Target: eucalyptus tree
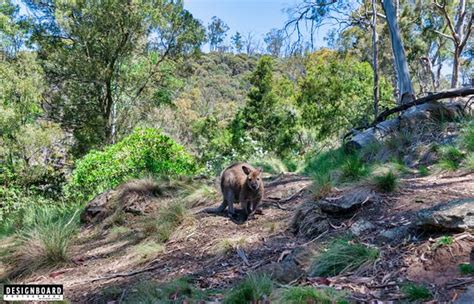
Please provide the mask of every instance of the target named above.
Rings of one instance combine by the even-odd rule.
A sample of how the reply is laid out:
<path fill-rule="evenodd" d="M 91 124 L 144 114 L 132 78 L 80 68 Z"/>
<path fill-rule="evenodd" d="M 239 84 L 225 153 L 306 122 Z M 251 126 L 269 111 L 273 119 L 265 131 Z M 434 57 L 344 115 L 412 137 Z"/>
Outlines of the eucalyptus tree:
<path fill-rule="evenodd" d="M 204 27 L 189 12 L 184 9 L 182 1 L 166 0 L 85 0 L 67 1 L 41 0 L 26 0 L 27 5 L 34 15 L 35 30 L 33 37 L 48 83 L 48 90 L 44 95 L 51 117 L 61 122 L 65 128 L 72 130 L 78 143 L 76 152 L 82 154 L 90 148 L 115 141 L 118 134 L 125 133 L 146 114 L 148 106 L 162 102 L 169 102 L 173 87 L 176 83 L 173 73 L 174 66 L 182 56 L 197 52 L 205 37 Z"/>
<path fill-rule="evenodd" d="M 213 16 L 211 22 L 208 26 L 208 39 L 210 47 L 210 51 L 216 51 L 222 44 L 226 36 L 229 29 L 228 25 L 221 19 L 215 16 Z"/>

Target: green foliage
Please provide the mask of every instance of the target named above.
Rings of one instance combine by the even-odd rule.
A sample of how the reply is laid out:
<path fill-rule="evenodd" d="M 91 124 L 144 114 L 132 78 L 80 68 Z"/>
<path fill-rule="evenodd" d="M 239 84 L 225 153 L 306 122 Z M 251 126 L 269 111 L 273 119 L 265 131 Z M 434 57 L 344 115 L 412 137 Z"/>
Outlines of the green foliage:
<path fill-rule="evenodd" d="M 231 124 L 232 140 L 233 146 L 238 148 L 241 153 L 246 153 L 251 156 L 248 150 L 253 148 L 252 146 L 264 147 L 265 151 L 275 152 L 279 156 L 285 156 L 290 154 L 298 149 L 296 138 L 298 123 L 298 114 L 294 106 L 290 103 L 285 103 L 285 101 L 278 93 L 277 89 L 280 85 L 286 87 L 291 90 L 291 84 L 283 79 L 278 81 L 274 79 L 274 62 L 272 58 L 268 56 L 262 56 L 258 62 L 256 67 L 250 78 L 251 86 L 245 106 L 239 111 Z"/>
<path fill-rule="evenodd" d="M 129 179 L 142 177 L 146 175 L 158 176 L 163 175 L 173 176 L 194 174 L 198 169 L 192 156 L 185 151 L 183 147 L 177 144 L 170 138 L 162 134 L 157 129 L 145 129 L 137 128 L 134 132 L 116 144 L 107 147 L 102 151 L 92 151 L 84 157 L 78 161 L 70 182 L 66 188 L 66 192 L 74 199 L 83 202 L 104 191 L 115 187 Z"/>
<path fill-rule="evenodd" d="M 464 263 L 459 265 L 459 270 L 462 275 L 467 275 L 474 274 L 474 267 L 470 264 L 468 263 Z"/>
<path fill-rule="evenodd" d="M 326 304 L 339 303 L 349 303 L 344 300 L 346 293 L 336 290 L 332 288 L 322 288 L 318 289 L 314 287 L 308 286 L 295 286 L 286 288 L 281 292 L 281 297 L 279 301 L 281 303 L 295 304 L 316 303 Z"/>
<path fill-rule="evenodd" d="M 387 173 L 374 176 L 374 181 L 376 186 L 379 191 L 384 192 L 392 192 L 397 189 L 398 183 L 398 176 L 391 171 L 393 170 L 389 170 Z"/>
<path fill-rule="evenodd" d="M 466 165 L 468 169 L 473 170 L 474 170 L 474 152 L 472 152 L 468 154 L 466 158 Z"/>
<path fill-rule="evenodd" d="M 454 238 L 451 236 L 443 236 L 436 240 L 436 242 L 435 245 L 439 247 L 440 246 L 451 246 L 454 242 Z"/>
<path fill-rule="evenodd" d="M 401 289 L 404 294 L 409 301 L 419 301 L 428 300 L 432 298 L 432 295 L 430 291 L 424 286 L 415 284 L 416 283 L 407 283 L 403 285 Z"/>
<path fill-rule="evenodd" d="M 169 102 L 176 89 L 176 65 L 183 56 L 197 52 L 205 37 L 204 27 L 183 7 L 183 1 L 140 1 L 135 3 L 117 0 L 103 1 L 88 1 L 84 0 L 55 2 L 56 1 L 26 1 L 34 23 L 34 32 L 31 39 L 40 55 L 47 81 L 59 89 L 48 91 L 47 100 L 54 108 L 49 115 L 73 131 L 76 141 L 74 152 L 78 155 L 83 155 L 92 147 L 99 147 L 118 138 L 116 132 L 129 132 L 129 126 L 135 126 L 149 110 L 149 106 L 162 102 Z"/>
<path fill-rule="evenodd" d="M 271 293 L 273 289 L 273 283 L 271 279 L 265 275 L 261 275 L 251 274 L 241 282 L 231 289 L 225 296 L 223 303 L 228 304 L 245 304 L 251 302 L 255 302 L 261 300 L 264 296 L 268 297 Z"/>
<path fill-rule="evenodd" d="M 307 75 L 299 81 L 300 91 L 297 102 L 301 109 L 303 123 L 307 127 L 315 130 L 317 139 L 327 139 L 341 134 L 352 127 L 370 122 L 373 117 L 373 82 L 372 69 L 369 63 L 357 61 L 354 57 L 341 55 L 329 50 L 321 50 L 308 56 L 305 66 Z M 381 106 L 390 106 L 392 88 L 383 77 L 380 84 L 381 98 L 380 102 Z"/>
<path fill-rule="evenodd" d="M 452 171 L 456 170 L 459 168 L 460 164 L 464 158 L 464 154 L 455 146 L 451 145 L 447 146 L 445 146 L 441 147 L 441 155 L 439 164 L 442 169 Z"/>
<path fill-rule="evenodd" d="M 334 276 L 344 272 L 353 271 L 374 262 L 379 256 L 379 250 L 368 246 L 343 239 L 339 239 L 332 242 L 326 250 L 316 257 L 310 269 L 310 274 L 316 276 Z"/>

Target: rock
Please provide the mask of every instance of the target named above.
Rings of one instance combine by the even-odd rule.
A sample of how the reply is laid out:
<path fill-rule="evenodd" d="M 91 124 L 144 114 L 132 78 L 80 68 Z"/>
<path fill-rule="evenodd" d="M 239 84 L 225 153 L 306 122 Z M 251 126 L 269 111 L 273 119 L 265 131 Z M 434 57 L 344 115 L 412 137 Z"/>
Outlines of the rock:
<path fill-rule="evenodd" d="M 290 228 L 294 234 L 305 237 L 309 239 L 314 238 L 327 231 L 330 227 L 326 214 L 322 213 L 320 209 L 316 203 L 312 201 L 307 201 L 300 206 L 297 210 L 290 225 Z"/>
<path fill-rule="evenodd" d="M 371 202 L 378 202 L 379 200 L 378 196 L 372 191 L 368 189 L 357 189 L 341 196 L 333 198 L 329 197 L 318 201 L 318 205 L 323 212 L 335 214 L 349 215 L 361 207 L 363 204 Z"/>
<path fill-rule="evenodd" d="M 474 303 L 474 285 L 470 285 L 463 291 L 459 297 L 454 303 L 457 304 L 469 304 Z"/>
<path fill-rule="evenodd" d="M 413 227 L 409 225 L 405 226 L 403 226 L 387 229 L 382 230 L 379 234 L 379 239 L 383 242 L 392 244 L 399 243 L 404 240 L 408 238 L 410 234 L 410 231 Z"/>
<path fill-rule="evenodd" d="M 273 262 L 262 267 L 259 272 L 267 274 L 274 280 L 278 282 L 283 284 L 287 284 L 302 277 L 306 275 L 304 268 L 304 264 L 306 264 L 308 257 L 312 257 L 312 254 L 304 248 L 299 247 L 294 249 L 291 253 L 285 256 L 281 262 Z"/>
<path fill-rule="evenodd" d="M 114 210 L 111 206 L 111 203 L 113 195 L 114 190 L 109 190 L 98 195 L 88 203 L 83 211 L 80 216 L 81 223 L 88 224 L 92 224 L 100 222 L 112 214 Z"/>
<path fill-rule="evenodd" d="M 351 225 L 350 230 L 355 236 L 359 236 L 363 234 L 363 233 L 374 229 L 375 227 L 372 223 L 362 219 L 360 219 Z"/>
<path fill-rule="evenodd" d="M 467 198 L 469 199 L 464 199 L 449 201 L 427 209 L 420 210 L 417 215 L 418 220 L 417 223 L 418 227 L 425 229 L 450 230 L 457 231 L 474 230 L 474 198 Z"/>

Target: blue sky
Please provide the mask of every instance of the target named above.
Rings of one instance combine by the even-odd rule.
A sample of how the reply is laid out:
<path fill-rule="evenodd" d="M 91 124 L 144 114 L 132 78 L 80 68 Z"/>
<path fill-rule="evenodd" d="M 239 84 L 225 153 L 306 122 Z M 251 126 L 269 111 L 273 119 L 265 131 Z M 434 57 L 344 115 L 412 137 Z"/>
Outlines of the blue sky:
<path fill-rule="evenodd" d="M 288 19 L 285 9 L 294 6 L 297 0 L 184 0 L 184 5 L 196 18 L 201 20 L 206 27 L 214 15 L 223 20 L 230 28 L 227 39 L 238 31 L 245 37 L 247 33 L 251 32 L 255 34 L 255 38 L 263 40 L 263 36 L 273 28 L 282 29 Z M 316 40 L 316 47 L 327 45 L 323 39 L 328 29 L 321 29 Z"/>

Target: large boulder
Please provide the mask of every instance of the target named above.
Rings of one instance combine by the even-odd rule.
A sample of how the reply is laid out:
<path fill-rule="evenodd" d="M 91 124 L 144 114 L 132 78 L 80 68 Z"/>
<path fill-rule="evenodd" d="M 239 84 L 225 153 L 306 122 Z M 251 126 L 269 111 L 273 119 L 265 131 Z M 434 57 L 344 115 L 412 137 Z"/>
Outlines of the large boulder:
<path fill-rule="evenodd" d="M 114 190 L 108 190 L 98 195 L 89 202 L 80 216 L 81 223 L 89 224 L 93 224 L 101 222 L 106 218 L 110 216 L 114 211 L 111 203 L 113 200 L 113 196 Z"/>
<path fill-rule="evenodd" d="M 462 199 L 449 201 L 430 208 L 424 209 L 418 212 L 417 217 L 418 219 L 417 224 L 420 228 L 427 229 L 447 230 L 458 231 L 463 231 L 467 230 L 470 231 L 474 230 L 474 198 L 470 198 L 466 199 Z"/>
<path fill-rule="evenodd" d="M 379 198 L 376 193 L 375 193 L 369 189 L 363 188 L 359 189 L 356 189 L 343 194 L 343 195 L 335 197 L 328 197 L 320 200 L 317 204 L 323 212 L 340 215 L 349 215 L 353 213 L 358 209 L 364 204 L 374 202 L 378 202 Z"/>

